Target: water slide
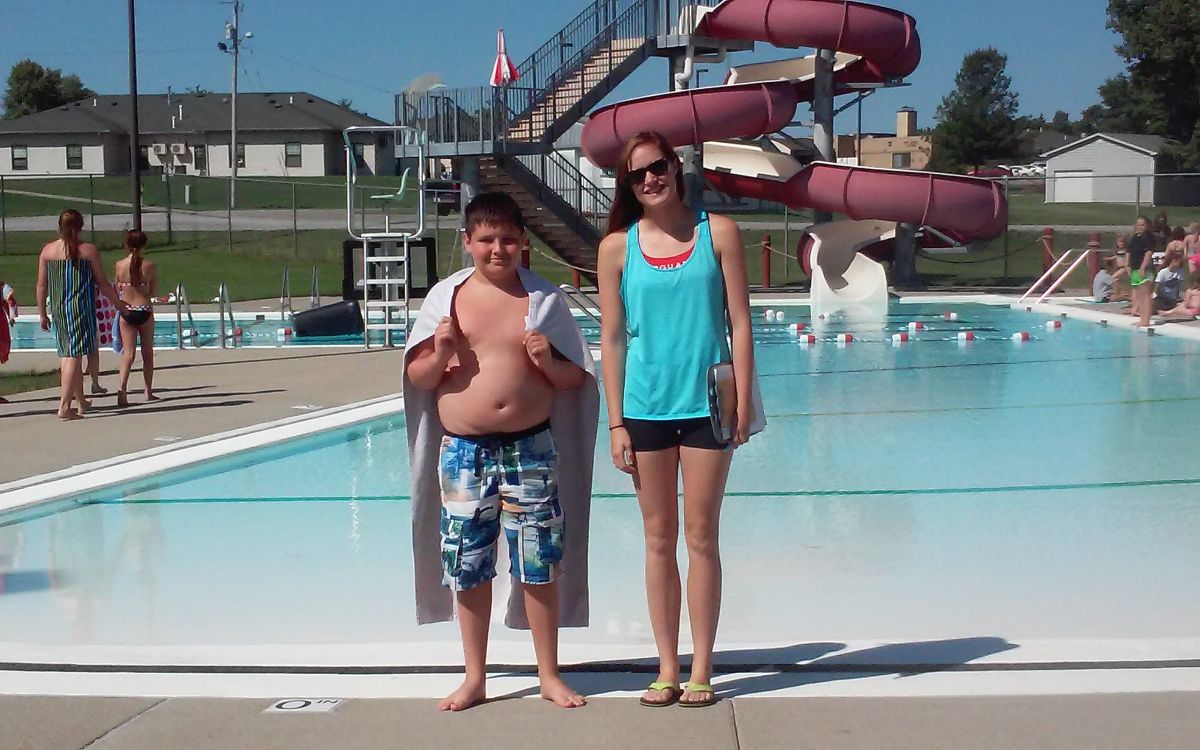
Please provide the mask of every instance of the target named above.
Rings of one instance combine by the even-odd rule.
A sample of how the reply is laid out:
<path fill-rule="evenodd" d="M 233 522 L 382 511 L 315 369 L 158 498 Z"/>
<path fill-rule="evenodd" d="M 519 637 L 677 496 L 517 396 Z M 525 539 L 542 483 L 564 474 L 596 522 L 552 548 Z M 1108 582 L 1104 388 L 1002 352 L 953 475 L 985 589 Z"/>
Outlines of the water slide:
<path fill-rule="evenodd" d="M 777 201 L 796 209 L 810 208 L 846 215 L 850 220 L 814 226 L 801 240 L 797 252 L 812 279 L 813 308 L 827 309 L 845 305 L 886 304 L 887 277 L 879 260 L 889 258 L 898 221 L 929 227 L 956 241 L 986 240 L 1001 235 L 1007 227 L 1007 203 L 1000 185 L 989 180 L 950 174 L 850 166 L 820 161 L 805 163 L 795 158 L 783 138 L 770 137 L 794 120 L 797 106 L 814 98 L 816 56 L 807 57 L 732 68 L 723 84 L 637 98 L 607 106 L 593 112 L 582 133 L 583 148 L 590 160 L 602 167 L 614 167 L 623 143 L 640 130 L 660 130 L 674 147 L 703 143 L 705 175 L 712 187 L 731 195 Z M 913 17 L 895 10 L 847 0 L 726 0 L 713 8 L 691 7 L 684 13 L 695 34 L 719 39 L 764 41 L 778 47 L 807 47 L 836 50 L 833 72 L 835 94 L 849 92 L 852 84 L 877 84 L 909 76 L 920 60 L 920 43 Z"/>

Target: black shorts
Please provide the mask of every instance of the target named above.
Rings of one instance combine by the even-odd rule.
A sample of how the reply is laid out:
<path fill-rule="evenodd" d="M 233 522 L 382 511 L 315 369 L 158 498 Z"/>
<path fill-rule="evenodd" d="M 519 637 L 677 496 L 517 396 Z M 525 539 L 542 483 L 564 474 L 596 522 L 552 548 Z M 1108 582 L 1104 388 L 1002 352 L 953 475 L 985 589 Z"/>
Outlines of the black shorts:
<path fill-rule="evenodd" d="M 662 420 L 625 419 L 624 423 L 629 434 L 635 452 L 657 451 L 680 446 L 716 450 L 724 450 L 727 446 L 717 441 L 708 417 L 686 419 Z"/>
<path fill-rule="evenodd" d="M 1153 308 L 1157 311 L 1165 311 L 1170 310 L 1177 306 L 1178 302 L 1176 301 L 1169 300 L 1161 296 L 1157 296 L 1153 298 Z"/>

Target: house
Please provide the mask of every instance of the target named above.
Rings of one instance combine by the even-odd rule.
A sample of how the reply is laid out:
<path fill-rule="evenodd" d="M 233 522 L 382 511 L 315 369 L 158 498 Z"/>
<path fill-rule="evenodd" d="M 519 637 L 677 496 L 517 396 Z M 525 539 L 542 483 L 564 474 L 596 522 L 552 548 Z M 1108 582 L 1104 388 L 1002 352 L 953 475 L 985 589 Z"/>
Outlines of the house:
<path fill-rule="evenodd" d="M 913 108 L 904 107 L 897 112 L 895 133 L 863 133 L 859 135 L 838 135 L 835 139 L 835 153 L 839 162 L 860 166 L 919 170 L 926 169 L 932 152 L 931 136 L 918 134 L 917 113 Z"/>
<path fill-rule="evenodd" d="M 303 91 L 276 93 L 239 93 L 237 101 L 237 146 L 240 176 L 294 177 L 345 174 L 342 130 L 351 126 L 387 124 Z M 98 96 L 10 120 L 0 120 L 0 176 L 27 177 L 129 174 L 129 95 Z M 216 93 L 138 95 L 138 111 L 143 171 L 214 176 L 230 175 L 230 95 Z M 354 141 L 360 170 L 373 174 L 394 174 L 395 159 L 383 134 L 356 134 Z"/>
<path fill-rule="evenodd" d="M 1195 205 L 1195 198 L 1187 198 L 1188 184 L 1178 179 L 1159 176 L 1167 170 L 1161 152 L 1171 141 L 1159 136 L 1116 133 L 1094 133 L 1041 154 L 1046 163 L 1045 202 L 1050 203 L 1113 203 Z"/>

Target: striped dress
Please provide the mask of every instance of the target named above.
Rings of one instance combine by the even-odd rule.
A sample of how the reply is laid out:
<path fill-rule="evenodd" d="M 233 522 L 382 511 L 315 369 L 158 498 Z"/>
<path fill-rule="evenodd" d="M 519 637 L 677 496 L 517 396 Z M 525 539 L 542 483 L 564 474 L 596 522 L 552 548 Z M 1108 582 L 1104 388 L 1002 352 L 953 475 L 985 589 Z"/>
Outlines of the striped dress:
<path fill-rule="evenodd" d="M 91 263 L 81 260 L 47 260 L 50 315 L 53 321 L 59 357 L 75 357 L 87 355 L 96 345 L 97 333 L 95 302 L 95 287 Z"/>

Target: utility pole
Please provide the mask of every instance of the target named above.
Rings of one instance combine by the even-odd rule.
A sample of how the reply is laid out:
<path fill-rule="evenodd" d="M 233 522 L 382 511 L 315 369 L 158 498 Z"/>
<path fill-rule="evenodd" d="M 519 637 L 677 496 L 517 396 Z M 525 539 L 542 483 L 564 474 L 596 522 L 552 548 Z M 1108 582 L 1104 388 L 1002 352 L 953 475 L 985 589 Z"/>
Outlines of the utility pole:
<path fill-rule="evenodd" d="M 142 229 L 141 201 L 140 154 L 136 45 L 135 0 L 127 0 L 128 22 L 129 83 L 130 89 L 130 129 L 129 134 L 131 174 L 131 194 L 132 228 L 138 230 Z"/>
<path fill-rule="evenodd" d="M 245 40 L 253 37 L 252 32 L 248 32 L 244 35 L 240 35 L 239 22 L 240 0 L 230 0 L 233 10 L 233 22 L 227 22 L 225 28 L 225 42 L 218 43 L 218 49 L 231 54 L 232 60 L 231 126 L 230 135 L 230 153 L 231 176 L 229 188 L 229 208 L 233 209 L 235 205 L 235 193 L 238 170 L 237 141 L 237 107 L 238 85 L 238 62 L 241 43 Z"/>

